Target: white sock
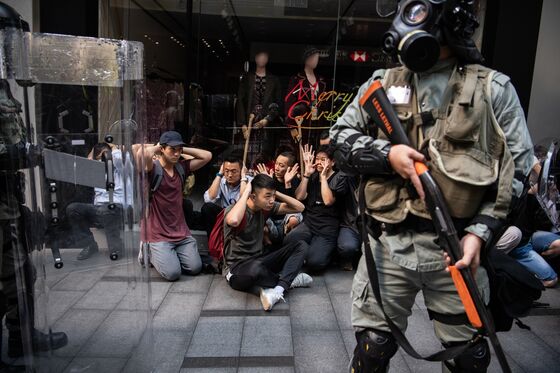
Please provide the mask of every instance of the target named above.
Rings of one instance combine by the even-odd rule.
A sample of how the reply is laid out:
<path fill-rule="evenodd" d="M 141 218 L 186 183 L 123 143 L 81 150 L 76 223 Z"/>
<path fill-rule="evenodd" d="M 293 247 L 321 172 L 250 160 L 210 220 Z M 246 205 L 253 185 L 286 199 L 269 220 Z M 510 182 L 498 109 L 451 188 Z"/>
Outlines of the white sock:
<path fill-rule="evenodd" d="M 285 290 L 282 286 L 278 285 L 276 287 L 275 285 L 274 291 L 275 291 L 280 294 L 283 295 Z"/>

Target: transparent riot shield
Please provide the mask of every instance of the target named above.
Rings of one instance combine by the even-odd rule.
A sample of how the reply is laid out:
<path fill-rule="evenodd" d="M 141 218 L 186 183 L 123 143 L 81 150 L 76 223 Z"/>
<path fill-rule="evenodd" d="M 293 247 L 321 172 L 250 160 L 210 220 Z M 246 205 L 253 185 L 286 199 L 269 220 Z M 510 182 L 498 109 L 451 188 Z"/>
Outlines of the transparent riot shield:
<path fill-rule="evenodd" d="M 139 228 L 146 195 L 142 186 L 143 175 L 135 160 L 135 147 L 144 137 L 143 44 L 127 41 L 34 33 L 29 32 L 24 21 L 4 22 L 0 34 L 0 239 L 2 250 L 0 261 L 0 318 L 2 322 L 2 362 L 28 372 L 99 372 L 110 371 L 151 372 L 151 292 L 149 271 L 138 264 Z"/>

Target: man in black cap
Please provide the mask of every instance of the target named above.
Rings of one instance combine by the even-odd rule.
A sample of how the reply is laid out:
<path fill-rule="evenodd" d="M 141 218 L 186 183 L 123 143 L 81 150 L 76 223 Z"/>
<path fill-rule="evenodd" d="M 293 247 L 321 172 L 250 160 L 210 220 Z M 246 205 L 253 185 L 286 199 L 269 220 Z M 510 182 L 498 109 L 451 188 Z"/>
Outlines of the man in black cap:
<path fill-rule="evenodd" d="M 182 206 L 183 200 L 182 192 L 184 180 L 189 173 L 202 167 L 211 160 L 212 154 L 205 150 L 186 147 L 180 134 L 174 131 L 168 131 L 161 135 L 159 143 L 155 145 L 144 145 L 137 153 L 137 161 L 144 165 L 150 184 L 150 198 L 148 218 L 142 222 L 141 231 L 142 242 L 149 245 L 149 260 L 162 277 L 170 281 L 176 281 L 182 273 L 193 275 L 199 274 L 203 266 L 198 252 L 196 240 L 193 238 L 185 220 Z M 193 158 L 186 161 L 182 156 L 183 154 Z M 144 258 L 140 257 L 141 263 Z"/>

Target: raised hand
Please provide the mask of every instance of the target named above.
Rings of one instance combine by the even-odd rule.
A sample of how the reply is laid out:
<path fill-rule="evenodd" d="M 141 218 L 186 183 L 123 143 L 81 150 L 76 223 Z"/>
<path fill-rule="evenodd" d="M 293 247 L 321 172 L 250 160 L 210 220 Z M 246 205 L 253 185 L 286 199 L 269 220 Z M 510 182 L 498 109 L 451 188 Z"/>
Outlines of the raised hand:
<path fill-rule="evenodd" d="M 268 176 L 272 177 L 273 173 L 273 170 L 268 170 L 265 164 L 261 163 L 257 165 L 257 173 L 260 174 L 264 174 Z"/>
<path fill-rule="evenodd" d="M 294 166 L 290 167 L 289 166 L 286 173 L 284 176 L 284 180 L 285 184 L 289 184 L 298 173 L 299 169 L 299 164 L 296 163 Z"/>
<path fill-rule="evenodd" d="M 312 175 L 315 172 L 316 168 L 316 164 L 314 163 L 315 153 L 312 146 L 308 144 L 305 144 L 303 150 L 303 160 L 305 167 L 305 173 L 304 175 L 308 177 Z"/>

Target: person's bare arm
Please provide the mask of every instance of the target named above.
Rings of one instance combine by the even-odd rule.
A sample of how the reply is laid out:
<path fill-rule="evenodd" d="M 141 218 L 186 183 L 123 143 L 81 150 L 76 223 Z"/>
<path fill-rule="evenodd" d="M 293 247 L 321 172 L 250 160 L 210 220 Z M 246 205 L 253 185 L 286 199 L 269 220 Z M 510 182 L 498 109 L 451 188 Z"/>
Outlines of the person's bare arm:
<path fill-rule="evenodd" d="M 207 196 L 208 200 L 205 198 L 205 202 L 210 202 L 215 201 L 219 194 L 221 181 L 223 177 L 223 164 L 222 164 L 218 173 L 215 177 L 206 193 L 205 192 L 205 197 Z"/>
<path fill-rule="evenodd" d="M 137 165 L 143 165 L 146 172 L 152 171 L 153 167 L 153 157 L 157 154 L 161 154 L 161 147 L 159 143 L 154 145 L 148 144 L 144 144 L 138 147 L 137 151 L 135 154 Z"/>
<path fill-rule="evenodd" d="M 326 161 L 322 162 L 323 170 L 320 175 L 321 194 L 323 202 L 326 206 L 331 206 L 336 202 L 336 198 L 333 192 L 329 186 L 327 175 L 331 167 L 330 159 Z"/>
<path fill-rule="evenodd" d="M 212 153 L 208 151 L 201 149 L 187 147 L 183 147 L 182 153 L 194 157 L 190 162 L 190 171 L 194 171 L 201 168 L 209 162 L 212 158 Z"/>
<path fill-rule="evenodd" d="M 315 172 L 315 164 L 313 163 L 314 157 L 314 153 L 310 145 L 306 144 L 304 147 L 303 154 L 302 154 L 305 167 L 304 168 L 305 172 L 304 173 L 301 182 L 296 190 L 295 194 L 296 200 L 302 201 L 307 198 L 307 190 L 310 176 Z"/>
<path fill-rule="evenodd" d="M 239 199 L 225 217 L 225 222 L 231 227 L 238 227 L 243 220 L 247 207 L 247 201 L 251 192 L 251 186 L 249 183 L 245 188 Z"/>
<path fill-rule="evenodd" d="M 279 192 L 275 193 L 277 199 L 281 202 L 277 214 L 282 215 L 294 213 L 300 213 L 304 211 L 305 207 L 303 203 L 294 198 Z"/>

